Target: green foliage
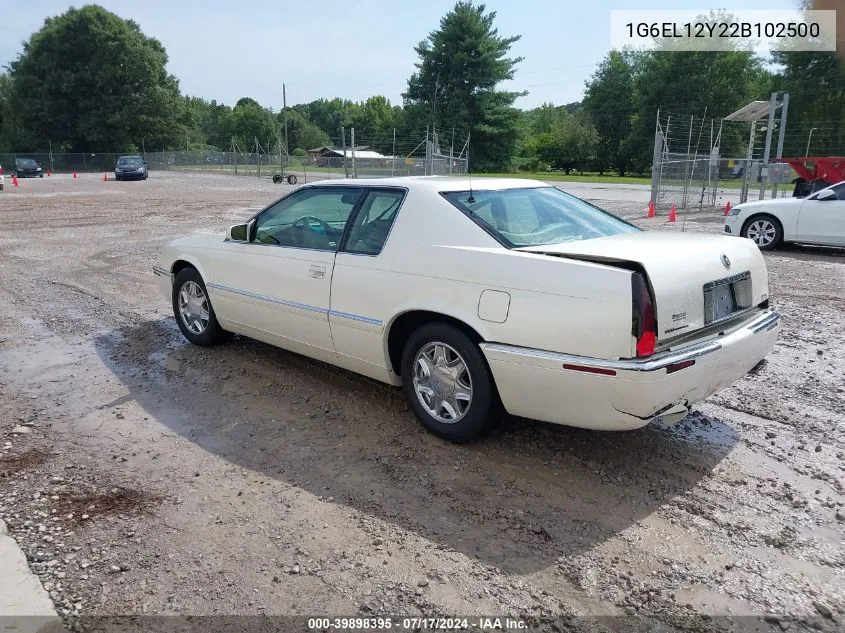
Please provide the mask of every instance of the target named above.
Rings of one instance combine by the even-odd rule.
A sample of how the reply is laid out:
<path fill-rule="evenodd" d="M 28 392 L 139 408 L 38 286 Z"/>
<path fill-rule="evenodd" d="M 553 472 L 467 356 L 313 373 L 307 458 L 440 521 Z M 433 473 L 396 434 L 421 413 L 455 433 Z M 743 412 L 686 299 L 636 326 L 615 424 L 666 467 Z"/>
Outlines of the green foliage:
<path fill-rule="evenodd" d="M 832 52 L 789 52 L 774 53 L 774 61 L 782 66 L 782 71 L 771 80 L 772 90 L 788 90 L 790 94 L 788 118 L 786 155 L 804 155 L 809 132 L 813 127 L 817 128 L 812 140 L 810 155 L 842 155 L 845 151 L 845 59 Z"/>
<path fill-rule="evenodd" d="M 427 114 L 427 122 L 443 129 L 454 127 L 470 131 L 471 147 L 470 160 L 473 169 L 482 170 L 500 168 L 509 162 L 518 138 L 519 114 L 512 104 L 521 93 L 495 90 L 498 84 L 514 77 L 516 65 L 523 59 L 507 57 L 511 47 L 520 37 L 501 37 L 493 24 L 496 12 L 486 12 L 485 4 L 475 5 L 468 1 L 459 1 L 441 20 L 439 29 L 430 33 L 427 39 L 414 48 L 420 59 L 416 64 L 417 70 L 408 80 L 408 87 L 404 97 L 407 105 L 415 106 Z"/>
<path fill-rule="evenodd" d="M 270 142 L 275 142 L 279 137 L 279 123 L 270 110 L 261 107 L 254 99 L 242 98 L 225 118 L 225 130 L 230 138 L 234 138 L 241 150 L 246 151 L 254 147 L 256 140 L 263 146 Z"/>
<path fill-rule="evenodd" d="M 302 148 L 298 147 L 292 151 L 291 154 L 292 156 L 301 157 L 306 157 L 307 155 L 307 151 Z"/>
<path fill-rule="evenodd" d="M 89 5 L 46 20 L 42 28 L 24 44 L 23 51 L 10 65 L 13 81 L 12 101 L 32 138 L 53 140 L 55 146 L 77 151 L 123 148 L 139 145 L 144 138 L 148 147 L 163 146 L 179 133 L 177 122 L 183 102 L 179 94 L 178 81 L 166 71 L 167 55 L 160 42 L 143 34 L 135 22 L 123 19 L 97 5 Z"/>
<path fill-rule="evenodd" d="M 587 86 L 583 103 L 583 108 L 593 122 L 599 137 L 596 150 L 596 167 L 601 174 L 607 169 L 615 168 L 621 176 L 625 174 L 630 158 L 624 142 L 630 133 L 634 97 L 633 92 L 634 71 L 631 65 L 622 53 L 613 50 L 600 64 Z"/>

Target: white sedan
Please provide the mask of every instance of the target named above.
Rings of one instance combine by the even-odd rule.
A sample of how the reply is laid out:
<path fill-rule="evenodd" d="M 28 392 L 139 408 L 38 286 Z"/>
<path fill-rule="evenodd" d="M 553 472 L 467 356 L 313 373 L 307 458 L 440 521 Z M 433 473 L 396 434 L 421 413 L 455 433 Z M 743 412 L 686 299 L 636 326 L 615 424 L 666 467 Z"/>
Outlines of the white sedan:
<path fill-rule="evenodd" d="M 743 203 L 733 208 L 725 219 L 724 231 L 729 234 L 751 239 L 763 250 L 772 250 L 787 242 L 832 246 L 845 246 L 845 180 L 820 190 L 805 198 L 780 198 Z"/>
<path fill-rule="evenodd" d="M 767 269 L 755 243 L 717 235 L 646 232 L 588 203 L 540 182 L 514 179 L 426 177 L 322 182 L 301 187 L 222 235 L 194 235 L 167 244 L 154 271 L 186 339 L 207 347 L 236 332 L 403 388 L 411 410 L 429 430 L 451 441 L 467 441 L 477 436 L 491 418 L 502 412 L 549 422 L 603 430 L 635 429 L 656 420 L 674 422 L 686 417 L 690 405 L 733 383 L 761 363 L 776 341 L 780 315 L 770 308 Z"/>

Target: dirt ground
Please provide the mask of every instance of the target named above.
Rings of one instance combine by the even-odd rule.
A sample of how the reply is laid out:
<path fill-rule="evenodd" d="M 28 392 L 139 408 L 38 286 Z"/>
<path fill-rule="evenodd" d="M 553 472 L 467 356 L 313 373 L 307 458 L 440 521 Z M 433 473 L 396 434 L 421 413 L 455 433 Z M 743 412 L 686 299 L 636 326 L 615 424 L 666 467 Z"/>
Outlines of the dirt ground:
<path fill-rule="evenodd" d="M 632 630 L 646 621 L 669 630 L 707 630 L 750 622 L 761 630 L 842 629 L 845 615 L 845 251 L 796 247 L 766 255 L 774 304 L 783 314 L 782 334 L 766 368 L 700 404 L 684 423 L 618 434 L 585 431 L 522 420 L 506 419 L 477 444 L 456 447 L 427 434 L 406 409 L 399 390 L 244 338 L 211 350 L 192 347 L 179 335 L 168 304 L 157 292 L 151 270 L 161 246 L 176 235 L 222 230 L 291 188 L 255 179 L 153 173 L 147 182 L 121 183 L 53 176 L 0 192 L 0 512 L 70 626 L 83 627 L 77 616 L 191 614 L 509 616 L 522 619 L 530 630 Z M 686 230 L 721 232 L 721 219 L 714 216 L 689 216 Z M 643 216 L 642 203 L 600 204 L 628 216 Z M 650 229 L 681 228 L 659 219 L 638 222 Z"/>

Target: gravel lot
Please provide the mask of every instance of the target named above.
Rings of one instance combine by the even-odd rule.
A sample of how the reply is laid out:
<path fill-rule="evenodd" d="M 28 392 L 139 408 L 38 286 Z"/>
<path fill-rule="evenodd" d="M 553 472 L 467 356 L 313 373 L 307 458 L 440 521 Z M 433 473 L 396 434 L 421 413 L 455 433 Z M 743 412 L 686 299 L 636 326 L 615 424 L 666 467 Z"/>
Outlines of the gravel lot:
<path fill-rule="evenodd" d="M 405 407 L 399 390 L 244 338 L 211 350 L 188 346 L 179 334 L 167 303 L 156 291 L 151 270 L 161 245 L 177 235 L 222 230 L 291 188 L 255 179 L 153 173 L 145 183 L 101 182 L 95 175 L 24 180 L 0 195 L 0 513 L 69 624 L 80 629 L 79 615 L 241 614 L 298 615 L 508 615 L 525 619 L 531 630 L 631 630 L 646 620 L 598 619 L 590 616 L 653 616 L 671 630 L 706 630 L 752 623 L 761 630 L 841 630 L 845 623 L 845 251 L 794 247 L 767 256 L 773 300 L 783 315 L 782 335 L 764 370 L 705 401 L 683 424 L 617 434 L 591 432 L 519 420 L 505 420 L 477 444 L 455 447 L 426 434 Z M 685 220 L 686 230 L 721 232 L 720 217 L 695 215 Z M 628 216 L 643 216 L 642 202 L 608 203 L 600 205 Z M 673 228 L 660 218 L 639 223 L 654 231 Z"/>

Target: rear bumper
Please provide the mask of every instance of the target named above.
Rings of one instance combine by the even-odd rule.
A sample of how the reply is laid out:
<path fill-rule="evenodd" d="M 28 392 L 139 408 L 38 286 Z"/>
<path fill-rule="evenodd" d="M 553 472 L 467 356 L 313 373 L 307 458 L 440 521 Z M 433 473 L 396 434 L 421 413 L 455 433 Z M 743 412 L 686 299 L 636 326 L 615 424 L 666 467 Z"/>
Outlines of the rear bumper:
<path fill-rule="evenodd" d="M 121 180 L 141 180 L 146 177 L 146 173 L 128 172 L 127 173 L 121 172 L 115 172 L 115 178 Z"/>
<path fill-rule="evenodd" d="M 767 310 L 716 339 L 665 352 L 645 359 L 619 360 L 596 359 L 492 343 L 480 345 L 489 364 L 505 408 L 512 414 L 549 422 L 600 430 L 625 430 L 639 428 L 658 418 L 671 421 L 682 419 L 691 405 L 730 385 L 754 368 L 771 350 L 775 343 L 779 326 L 779 313 Z M 678 370 L 678 363 L 692 363 Z"/>

